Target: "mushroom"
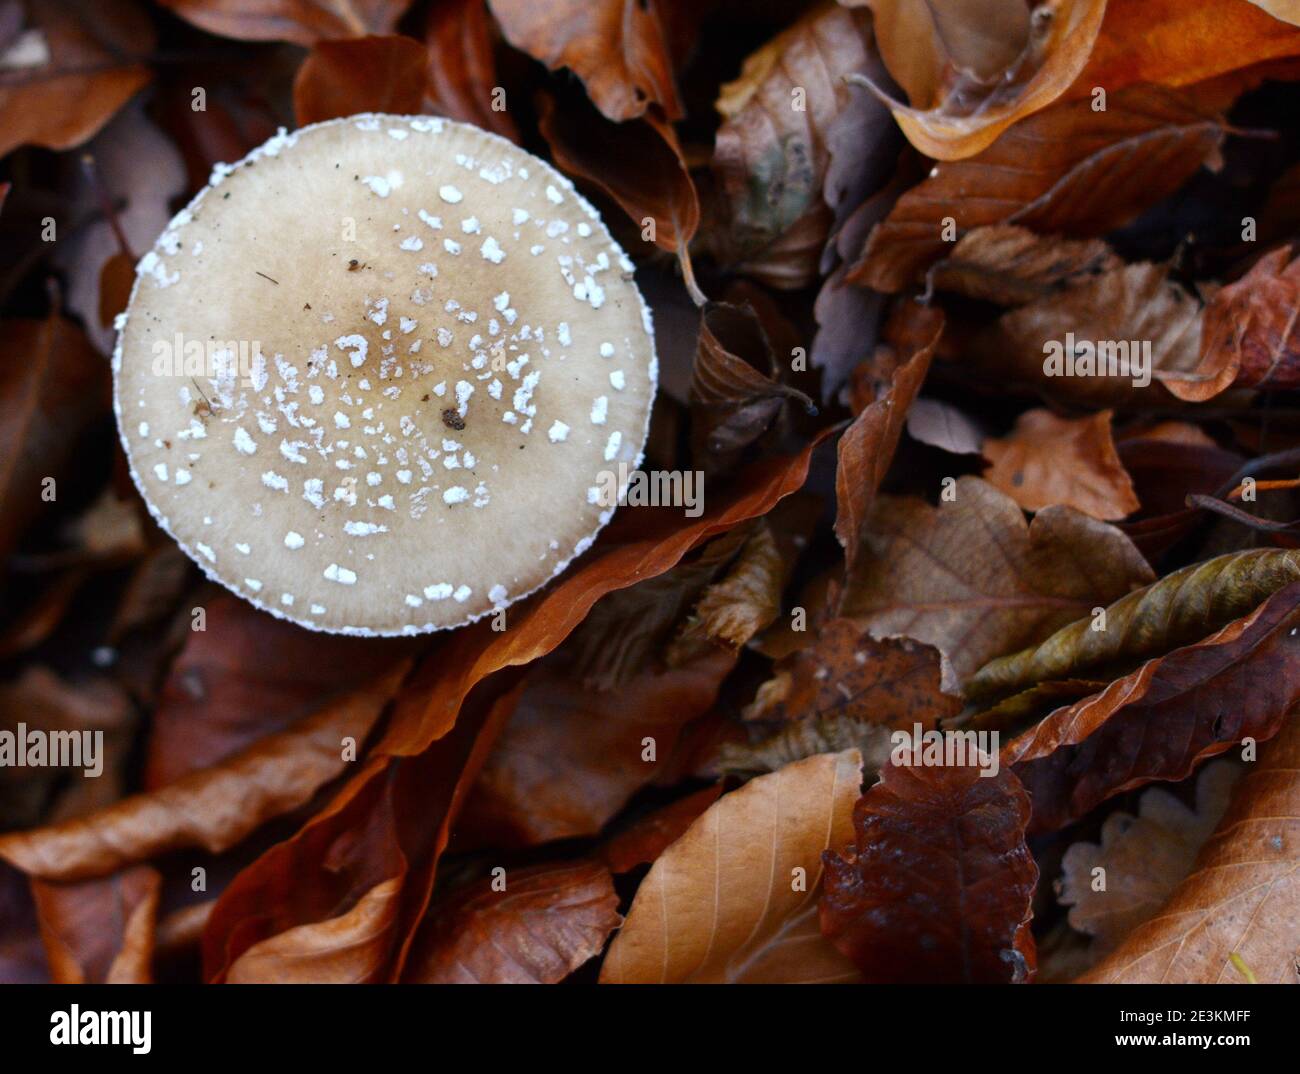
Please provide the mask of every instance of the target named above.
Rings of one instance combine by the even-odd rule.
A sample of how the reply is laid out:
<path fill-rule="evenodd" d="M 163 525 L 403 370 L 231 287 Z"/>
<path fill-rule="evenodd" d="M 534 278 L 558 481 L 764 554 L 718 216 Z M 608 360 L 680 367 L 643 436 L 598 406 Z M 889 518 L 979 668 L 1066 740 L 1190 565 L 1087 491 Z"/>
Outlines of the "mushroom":
<path fill-rule="evenodd" d="M 652 325 L 629 262 L 594 210 L 553 167 L 494 134 L 440 118 L 366 114 L 280 133 L 234 166 L 218 165 L 208 186 L 180 213 L 141 261 L 127 312 L 119 318 L 114 365 L 116 415 L 134 480 L 155 518 L 209 576 L 259 607 L 314 630 L 367 635 L 412 634 L 464 625 L 535 591 L 590 546 L 641 458 L 657 378 Z"/>

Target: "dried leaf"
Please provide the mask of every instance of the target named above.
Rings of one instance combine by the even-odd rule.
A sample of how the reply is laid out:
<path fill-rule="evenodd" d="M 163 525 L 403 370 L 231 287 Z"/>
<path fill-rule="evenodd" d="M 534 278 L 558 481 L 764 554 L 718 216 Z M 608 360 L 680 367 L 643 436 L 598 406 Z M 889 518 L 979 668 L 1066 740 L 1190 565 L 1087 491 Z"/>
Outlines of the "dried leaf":
<path fill-rule="evenodd" d="M 1110 796 L 1156 781 L 1184 780 L 1201 761 L 1226 751 L 1247 737 L 1260 742 L 1276 734 L 1288 710 L 1300 700 L 1300 641 L 1294 635 L 1300 622 L 1300 584 L 1293 583 L 1274 594 L 1249 615 L 1233 622 L 1203 640 L 1149 661 L 1097 694 L 1057 710 L 1003 748 L 1003 766 L 1013 766 L 1033 798 L 1032 832 L 1055 830 L 1083 816 Z"/>
<path fill-rule="evenodd" d="M 627 873 L 639 865 L 652 863 L 689 828 L 692 823 L 716 801 L 722 792 L 723 784 L 718 782 L 669 804 L 638 820 L 609 839 L 599 850 L 599 856 L 615 874 Z"/>
<path fill-rule="evenodd" d="M 852 967 L 818 932 L 816 898 L 821 886 L 821 853 L 829 846 L 838 846 L 850 837 L 852 804 L 858 795 L 862 769 L 856 751 L 815 756 L 756 779 L 720 799 L 658 858 L 639 888 L 623 926 L 612 944 L 601 970 L 601 983 L 825 983 L 858 979 Z"/>
<path fill-rule="evenodd" d="M 936 646 L 952 664 L 954 676 L 945 675 L 945 686 L 951 688 L 996 655 L 1022 647 L 1027 639 L 1040 638 L 1153 578 L 1150 567 L 1120 530 L 1066 507 L 1046 507 L 1027 525 L 1019 506 L 984 481 L 963 476 L 954 485 L 955 498 L 936 509 L 917 499 L 880 499 L 865 540 L 867 546 L 846 586 L 841 612 L 882 637 L 903 634 Z"/>
<path fill-rule="evenodd" d="M 53 983 L 88 984 L 145 984 L 151 982 L 155 930 L 160 890 L 160 874 L 150 866 L 138 865 L 108 877 L 71 884 L 56 884 L 34 879 L 31 886 Z"/>
<path fill-rule="evenodd" d="M 392 33 L 412 0 L 236 0 L 158 0 L 162 4 L 193 24 L 213 34 L 250 41 L 281 40 L 309 47 L 322 40 Z"/>
<path fill-rule="evenodd" d="M 542 6 L 530 0 L 488 0 L 492 11 L 509 43 L 554 70 L 567 66 L 582 80 L 593 103 L 614 123 L 642 117 L 651 106 L 659 106 L 670 120 L 680 118 L 682 111 L 675 86 L 666 18 L 661 0 L 559 0 Z"/>
<path fill-rule="evenodd" d="M 1049 680 L 1102 676 L 1119 666 L 1135 664 L 1197 640 L 1252 610 L 1270 595 L 1300 578 L 1300 553 L 1277 549 L 1257 549 L 1224 555 L 1176 570 L 1155 582 L 1126 595 L 1105 609 L 1104 619 L 1090 614 L 1061 628 L 1037 646 L 1001 657 L 980 668 L 965 686 L 968 700 L 982 701 L 1011 694 Z"/>
<path fill-rule="evenodd" d="M 519 131 L 504 107 L 498 109 L 495 90 L 500 86 L 494 56 L 494 46 L 499 35 L 483 0 L 440 0 L 429 8 L 424 35 L 430 58 L 426 95 L 433 111 L 461 121 L 471 123 L 519 142 Z"/>
<path fill-rule="evenodd" d="M 1174 192 L 1203 164 L 1215 164 L 1224 134 L 1222 119 L 1198 104 L 1195 97 L 1158 87 L 1139 86 L 1110 94 L 1105 112 L 1093 111 L 1090 99 L 1061 102 L 1014 125 L 984 151 L 966 160 L 937 165 L 928 178 L 902 196 L 886 220 L 874 229 L 850 280 L 891 293 L 905 288 L 946 252 L 944 219 L 951 218 L 957 238 L 974 229 L 997 224 L 1015 224 L 1037 231 L 1074 236 L 1103 235 Z"/>
<path fill-rule="evenodd" d="M 894 101 L 893 112 L 908 139 L 923 154 L 941 160 L 963 159 L 984 150 L 1014 122 L 1051 104 L 1067 90 L 1085 66 L 1102 25 L 1107 0 L 1051 0 L 1030 10 L 1019 0 L 961 0 L 938 6 L 925 0 L 858 0 L 872 9 L 883 56 L 890 72 L 909 94 L 910 106 Z"/>
<path fill-rule="evenodd" d="M 1187 807 L 1178 797 L 1157 786 L 1142 792 L 1137 817 L 1118 810 L 1107 817 L 1100 832 L 1100 843 L 1078 842 L 1070 846 L 1062 859 L 1059 901 L 1070 908 L 1068 921 L 1073 928 L 1094 938 L 1093 948 L 1099 955 L 1111 950 L 1137 926 L 1150 919 L 1191 871 L 1197 855 L 1226 810 L 1233 787 L 1242 769 L 1224 760 L 1206 765 L 1197 778 L 1194 808 Z M 1104 877 L 1104 887 L 1097 887 L 1098 876 Z"/>
<path fill-rule="evenodd" d="M 1300 897 L 1300 869 L 1297 860 L 1300 830 L 1300 719 L 1289 715 L 1277 740 L 1264 748 L 1258 763 L 1238 782 L 1228 812 L 1198 858 L 1195 869 L 1156 915 L 1136 929 L 1120 947 L 1083 979 L 1090 982 L 1131 983 L 1239 983 L 1243 977 L 1232 961 L 1235 955 L 1261 983 L 1295 983 Z"/>
<path fill-rule="evenodd" d="M 1111 435 L 1111 411 L 1104 411 L 1079 419 L 1060 418 L 1044 408 L 1023 412 L 1008 438 L 986 440 L 982 450 L 991 465 L 985 476 L 989 483 L 1008 495 L 1028 511 L 1036 511 L 1054 504 L 1072 507 L 1095 518 L 1106 520 L 1120 519 L 1136 511 L 1140 505 L 1131 480 L 1120 460 Z"/>
<path fill-rule="evenodd" d="M 316 44 L 299 69 L 293 89 L 295 115 L 300 126 L 365 112 L 390 113 L 400 115 L 419 114 L 422 110 L 428 82 L 429 56 L 417 41 L 404 36 L 370 36 L 346 40 L 325 40 Z"/>
<path fill-rule="evenodd" d="M 1034 943 L 1029 926 L 1038 869 L 1024 841 L 1030 800 L 1014 775 L 1003 767 L 990 779 L 978 764 L 923 764 L 885 767 L 880 780 L 859 799 L 853 811 L 854 840 L 840 852 L 825 852 L 826 876 L 821 906 L 822 930 L 859 969 L 868 983 L 1022 983 L 1032 979 L 1036 968 Z"/>
<path fill-rule="evenodd" d="M 1300 4 L 1295 0 L 1249 0 L 1254 4 L 1278 19 L 1293 25 L 1300 25 Z"/>
<path fill-rule="evenodd" d="M 589 861 L 546 865 L 505 872 L 505 890 L 497 890 L 493 877 L 473 883 L 434 905 L 416 941 L 404 980 L 411 983 L 460 984 L 556 984 L 603 949 L 606 939 L 622 920 L 616 910 L 619 902 L 608 868 Z"/>

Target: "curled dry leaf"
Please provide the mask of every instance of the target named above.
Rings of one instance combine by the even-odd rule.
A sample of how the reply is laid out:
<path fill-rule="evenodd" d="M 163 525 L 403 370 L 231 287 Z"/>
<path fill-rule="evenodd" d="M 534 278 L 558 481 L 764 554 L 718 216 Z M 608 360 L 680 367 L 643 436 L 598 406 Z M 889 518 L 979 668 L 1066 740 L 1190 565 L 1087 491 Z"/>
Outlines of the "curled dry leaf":
<path fill-rule="evenodd" d="M 1207 379 L 1184 385 L 1169 383 L 1170 390 L 1185 400 L 1204 401 L 1231 387 L 1290 389 L 1300 387 L 1300 337 L 1297 333 L 1300 316 L 1300 258 L 1290 261 L 1287 247 L 1267 253 L 1241 279 L 1220 289 L 1206 307 L 1203 324 L 1201 365 L 1197 372 Z"/>
<path fill-rule="evenodd" d="M 379 112 L 400 115 L 419 114 L 422 110 L 428 82 L 429 55 L 419 43 L 406 36 L 371 36 L 348 40 L 328 40 L 317 43 L 299 69 L 293 84 L 294 110 L 300 126 L 364 112 Z"/>
<path fill-rule="evenodd" d="M 911 106 L 893 101 L 892 110 L 909 141 L 925 155 L 944 161 L 966 158 L 983 150 L 1014 122 L 1051 104 L 1067 90 L 1085 66 L 1102 25 L 1107 0 L 1048 0 L 1031 10 L 1020 0 L 961 0 L 940 5 L 923 0 L 858 0 L 872 9 L 881 50 L 891 74 L 908 93 Z"/>
<path fill-rule="evenodd" d="M 975 228 L 963 234 L 947 257 L 932 266 L 926 276 L 927 290 L 947 291 L 1006 306 L 1023 305 L 1045 297 L 1090 276 L 1115 270 L 1122 264 L 1103 241 L 1096 239 L 1071 240 L 1052 235 L 1039 235 L 1026 228 L 1008 223 Z"/>
<path fill-rule="evenodd" d="M 1106 520 L 1120 519 L 1136 511 L 1140 505 L 1132 481 L 1119 458 L 1111 434 L 1111 411 L 1103 411 L 1076 419 L 1062 418 L 1043 408 L 1023 412 L 1008 438 L 986 440 L 981 451 L 991 464 L 985 475 L 990 484 L 1007 494 L 1028 511 L 1036 511 L 1054 504 L 1072 507 L 1095 518 Z"/>
<path fill-rule="evenodd" d="M 504 95 L 498 100 L 496 92 L 500 86 L 494 55 L 497 30 L 483 0 L 440 0 L 429 8 L 424 35 L 430 58 L 426 95 L 432 111 L 492 131 L 517 142 L 520 134 L 505 107 L 493 107 L 498 103 L 504 105 Z"/>
<path fill-rule="evenodd" d="M 1252 610 L 1267 597 L 1300 578 L 1300 553 L 1278 549 L 1255 549 L 1225 555 L 1177 570 L 1153 583 L 1124 596 L 1105 609 L 1104 619 L 1090 614 L 1062 628 L 1037 646 L 996 659 L 980 669 L 966 685 L 967 698 L 978 702 L 1006 696 L 1050 680 L 1105 676 L 1123 665 L 1133 665 L 1199 639 Z"/>
<path fill-rule="evenodd" d="M 881 638 L 901 634 L 935 645 L 951 664 L 953 675 L 945 674 L 945 686 L 953 687 L 995 656 L 1022 647 L 1027 639 L 1040 638 L 1154 578 L 1145 560 L 1120 530 L 1067 507 L 1046 507 L 1027 525 L 1020 507 L 985 481 L 962 476 L 952 488 L 955 498 L 935 508 L 917 499 L 881 498 L 868 528 L 856 572 L 847 579 L 841 611 Z"/>
<path fill-rule="evenodd" d="M 36 144 L 52 149 L 68 149 L 89 140 L 137 91 L 150 82 L 151 74 L 143 60 L 153 46 L 155 35 L 151 22 L 131 0 L 102 0 L 93 27 L 83 24 L 73 5 L 43 3 L 29 0 L 24 6 L 29 24 L 0 57 L 5 77 L 0 82 L 0 157 L 23 144 Z"/>
<path fill-rule="evenodd" d="M 979 227 L 1005 223 L 1068 236 L 1104 235 L 1174 192 L 1203 164 L 1216 165 L 1224 131 L 1222 118 L 1199 104 L 1193 95 L 1153 86 L 1138 86 L 1110 94 L 1105 112 L 1094 111 L 1089 99 L 1060 102 L 1015 124 L 984 151 L 965 160 L 937 165 L 926 179 L 903 195 L 884 222 L 873 229 L 861 258 L 848 278 L 878 290 L 896 293 L 920 278 L 927 266 L 946 254 L 945 219 L 951 219 L 957 237 Z"/>
<path fill-rule="evenodd" d="M 864 14 L 825 1 L 747 58 L 738 79 L 723 86 L 716 105 L 724 120 L 717 133 L 712 170 L 719 189 L 720 226 L 711 237 L 722 260 L 774 287 L 796 289 L 814 281 L 833 216 L 821 193 L 830 160 L 828 141 L 838 116 L 859 104 L 857 92 L 844 81 L 844 75 L 869 69 L 870 19 Z"/>
<path fill-rule="evenodd" d="M 252 41 L 281 40 L 309 47 L 322 40 L 392 33 L 412 0 L 331 0 L 327 4 L 316 0 L 258 0 L 252 4 L 244 0 L 159 0 L 162 4 L 193 24 L 213 34 Z"/>
<path fill-rule="evenodd" d="M 1197 777 L 1194 809 L 1163 788 L 1152 787 L 1141 794 L 1137 817 L 1119 810 L 1107 816 L 1100 833 L 1100 843 L 1080 842 L 1071 845 L 1062 859 L 1059 901 L 1070 908 L 1068 917 L 1071 927 L 1093 938 L 1093 950 L 1099 955 L 1113 949 L 1137 926 L 1150 919 L 1191 871 L 1197 854 L 1227 809 L 1232 789 L 1243 769 L 1222 759 L 1208 764 Z M 1097 882 L 1104 877 L 1104 888 Z"/>
<path fill-rule="evenodd" d="M 622 920 L 616 909 L 619 902 L 609 869 L 597 862 L 581 861 L 506 871 L 503 891 L 492 877 L 471 884 L 434 904 L 416 940 L 403 981 L 417 983 L 556 984 L 601 951 L 607 938 Z"/>
<path fill-rule="evenodd" d="M 616 123 L 643 116 L 651 106 L 658 106 L 670 120 L 680 118 L 682 112 L 675 86 L 668 28 L 662 0 L 565 0 L 543 5 L 530 0 L 489 0 L 490 7 L 509 43 L 554 70 L 567 66 L 582 80 L 592 101 L 608 119 Z"/>
<path fill-rule="evenodd" d="M 858 415 L 841 437 L 837 446 L 836 490 L 837 508 L 835 533 L 845 551 L 846 572 L 851 573 L 856 563 L 865 526 L 874 506 L 876 494 L 893 460 L 911 405 L 919 393 L 944 328 L 944 320 L 940 314 L 928 342 L 896 367 L 888 384 Z"/>
<path fill-rule="evenodd" d="M 30 876 L 53 880 L 73 880 L 108 874 L 124 866 L 181 847 L 202 847 L 215 854 L 236 844 L 267 820 L 301 806 L 323 785 L 344 770 L 347 739 L 360 744 L 401 681 L 405 666 L 346 696 L 287 731 L 270 736 L 228 761 L 203 769 L 158 790 L 129 797 L 91 814 L 31 831 L 0 834 L 0 856 Z"/>
<path fill-rule="evenodd" d="M 1300 938 L 1300 772 L 1300 719 L 1291 713 L 1276 740 L 1262 748 L 1258 763 L 1248 767 L 1235 789 L 1229 810 L 1197 859 L 1196 866 L 1155 916 L 1136 928 L 1118 949 L 1082 979 L 1094 983 L 1240 983 L 1243 977 L 1231 960 L 1235 954 L 1260 983 L 1294 984 L 1296 951 Z"/>
<path fill-rule="evenodd" d="M 1234 621 L 1203 640 L 1149 661 L 1096 694 L 1057 710 L 1003 748 L 1002 764 L 1013 766 L 1033 798 L 1032 831 L 1054 830 L 1082 817 L 1110 796 L 1153 782 L 1185 779 L 1201 761 L 1226 751 L 1247 737 L 1259 742 L 1276 734 L 1290 708 L 1300 701 L 1300 640 L 1296 637 L 1300 616 L 1300 583 L 1294 583 L 1272 595 L 1250 615 Z"/>
<path fill-rule="evenodd" d="M 639 888 L 628 915 L 602 966 L 601 983 L 822 983 L 855 981 L 858 976 L 846 959 L 819 935 L 816 898 L 821 886 L 821 854 L 830 846 L 840 846 L 851 836 L 852 808 L 861 784 L 861 760 L 856 751 L 810 757 L 763 776 L 722 797 L 658 858 Z"/>
<path fill-rule="evenodd" d="M 853 840 L 841 850 L 825 852 L 825 890 L 820 903 L 822 932 L 856 965 L 868 983 L 1022 983 L 1032 980 L 1037 965 L 1030 921 L 1038 868 L 1024 840 L 1030 800 L 1014 775 L 1003 767 L 988 779 L 979 762 L 885 766 L 880 780 L 859 799 L 853 810 Z"/>
<path fill-rule="evenodd" d="M 152 959 L 160 890 L 160 874 L 148 865 L 137 865 L 100 879 L 64 884 L 33 880 L 31 885 L 42 939 L 53 983 L 88 984 L 143 984 L 152 982 Z"/>
<path fill-rule="evenodd" d="M 723 784 L 718 782 L 666 805 L 635 821 L 628 827 L 614 835 L 600 847 L 599 856 L 615 874 L 627 873 L 640 865 L 654 862 L 664 850 L 678 839 L 702 813 L 712 806 L 722 792 Z"/>

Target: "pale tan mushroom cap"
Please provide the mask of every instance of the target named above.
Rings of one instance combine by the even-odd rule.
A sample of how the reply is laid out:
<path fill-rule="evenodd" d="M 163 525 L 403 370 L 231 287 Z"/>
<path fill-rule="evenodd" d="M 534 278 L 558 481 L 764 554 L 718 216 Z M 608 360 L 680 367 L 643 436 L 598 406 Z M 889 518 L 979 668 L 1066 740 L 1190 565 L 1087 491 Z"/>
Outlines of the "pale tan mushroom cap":
<path fill-rule="evenodd" d="M 157 519 L 209 575 L 258 606 L 313 629 L 364 634 L 414 633 L 462 625 L 537 589 L 585 550 L 611 513 L 615 482 L 639 465 L 657 378 L 649 314 L 631 278 L 632 267 L 595 212 L 552 167 L 493 134 L 432 117 L 358 116 L 279 135 L 233 168 L 222 168 L 142 260 L 114 358 L 117 418 L 136 482 Z"/>

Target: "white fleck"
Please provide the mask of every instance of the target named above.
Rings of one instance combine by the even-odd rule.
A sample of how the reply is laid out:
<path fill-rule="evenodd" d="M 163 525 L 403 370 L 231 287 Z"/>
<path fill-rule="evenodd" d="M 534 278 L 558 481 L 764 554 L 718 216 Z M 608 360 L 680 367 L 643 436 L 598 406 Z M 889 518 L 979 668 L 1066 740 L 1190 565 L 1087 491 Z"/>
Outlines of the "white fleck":
<path fill-rule="evenodd" d="M 353 571 L 335 564 L 330 564 L 322 574 L 328 580 L 334 581 L 344 585 L 351 585 L 356 583 L 357 575 Z"/>
<path fill-rule="evenodd" d="M 283 542 L 286 547 L 292 550 L 301 549 L 305 544 L 305 540 L 302 535 L 294 531 L 288 531 L 285 536 Z"/>
<path fill-rule="evenodd" d="M 594 401 L 591 409 L 590 418 L 591 422 L 596 425 L 603 425 L 606 421 L 608 410 L 608 398 L 605 396 L 599 396 Z"/>
<path fill-rule="evenodd" d="M 469 493 L 467 489 L 462 486 L 452 486 L 444 491 L 442 498 L 446 504 L 451 505 L 463 502 L 469 498 Z"/>
<path fill-rule="evenodd" d="M 439 196 L 445 201 L 452 204 L 460 203 L 463 199 L 463 195 L 459 189 L 453 185 L 447 184 L 440 187 L 439 192 Z"/>
<path fill-rule="evenodd" d="M 246 455 L 252 455 L 256 450 L 256 445 L 246 430 L 241 426 L 236 428 L 234 436 L 234 445 L 237 451 Z"/>

